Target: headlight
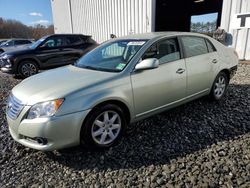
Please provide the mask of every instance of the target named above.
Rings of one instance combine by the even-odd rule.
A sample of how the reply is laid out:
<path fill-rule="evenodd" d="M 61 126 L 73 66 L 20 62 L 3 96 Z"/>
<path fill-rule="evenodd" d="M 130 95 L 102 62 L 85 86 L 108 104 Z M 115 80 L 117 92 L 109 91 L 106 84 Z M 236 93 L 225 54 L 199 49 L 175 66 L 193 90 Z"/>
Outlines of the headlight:
<path fill-rule="evenodd" d="M 1 57 L 4 59 L 8 59 L 12 56 L 11 55 L 5 54 Z"/>
<path fill-rule="evenodd" d="M 5 55 L 1 56 L 1 59 L 3 59 L 5 63 L 4 66 L 9 67 L 11 67 L 11 58 L 14 56 L 7 54 L 3 54 Z"/>
<path fill-rule="evenodd" d="M 57 111 L 61 105 L 63 103 L 64 99 L 56 99 L 56 100 L 40 103 L 33 105 L 29 111 L 27 119 L 32 119 L 36 118 L 49 117 L 54 115 Z"/>

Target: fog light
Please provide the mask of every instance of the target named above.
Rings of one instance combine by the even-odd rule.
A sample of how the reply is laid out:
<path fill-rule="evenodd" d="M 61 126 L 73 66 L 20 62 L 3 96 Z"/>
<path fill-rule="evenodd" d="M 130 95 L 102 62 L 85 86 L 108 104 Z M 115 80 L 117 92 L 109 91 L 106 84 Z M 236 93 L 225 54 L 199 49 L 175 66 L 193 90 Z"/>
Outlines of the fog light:
<path fill-rule="evenodd" d="M 46 138 L 38 137 L 37 136 L 36 140 L 38 144 L 45 145 L 47 144 L 47 139 Z"/>
<path fill-rule="evenodd" d="M 28 141 L 35 143 L 37 143 L 41 145 L 46 145 L 48 142 L 46 138 L 38 137 L 34 137 L 34 138 L 26 136 L 21 135 L 21 137 Z"/>

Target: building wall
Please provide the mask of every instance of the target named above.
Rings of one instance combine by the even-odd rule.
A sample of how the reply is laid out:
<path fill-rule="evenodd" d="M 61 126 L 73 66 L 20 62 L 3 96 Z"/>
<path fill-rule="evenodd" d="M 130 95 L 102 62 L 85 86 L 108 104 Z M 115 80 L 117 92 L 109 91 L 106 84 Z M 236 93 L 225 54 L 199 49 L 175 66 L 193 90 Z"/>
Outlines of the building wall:
<path fill-rule="evenodd" d="M 231 34 L 232 36 L 233 41 L 232 45 L 236 50 L 238 53 L 240 59 L 243 59 L 250 60 L 250 29 L 246 28 L 236 29 L 233 23 L 233 19 L 237 13 L 249 13 L 250 11 L 250 1 L 248 0 L 224 0 L 223 3 L 222 16 L 221 23 L 221 27 Z"/>
<path fill-rule="evenodd" d="M 72 33 L 71 24 L 70 6 L 69 1 L 67 0 L 51 0 L 52 9 L 54 24 L 55 33 Z"/>
<path fill-rule="evenodd" d="M 88 35 L 92 35 L 95 40 L 100 43 L 109 39 L 110 39 L 110 34 L 116 35 L 117 37 L 135 33 L 151 32 L 154 27 L 154 10 L 155 0 L 52 0 L 53 14 L 54 15 L 55 31 L 57 33 L 63 33 L 67 32 L 87 34 Z M 58 17 L 62 15 L 64 17 Z M 69 14 L 71 18 L 68 17 Z"/>
<path fill-rule="evenodd" d="M 81 33 L 83 34 L 92 35 L 95 40 L 100 43 L 109 39 L 110 39 L 110 33 L 116 35 L 117 37 L 135 33 L 152 32 L 155 28 L 155 8 L 156 0 L 51 0 L 52 6 L 53 16 L 55 27 L 55 33 Z M 221 27 L 223 28 L 232 35 L 232 45 L 238 53 L 240 59 L 250 60 L 250 39 L 249 28 L 234 29 L 233 24 L 233 17 L 238 13 L 245 13 L 250 12 L 250 0 L 223 0 L 223 5 L 221 23 Z"/>

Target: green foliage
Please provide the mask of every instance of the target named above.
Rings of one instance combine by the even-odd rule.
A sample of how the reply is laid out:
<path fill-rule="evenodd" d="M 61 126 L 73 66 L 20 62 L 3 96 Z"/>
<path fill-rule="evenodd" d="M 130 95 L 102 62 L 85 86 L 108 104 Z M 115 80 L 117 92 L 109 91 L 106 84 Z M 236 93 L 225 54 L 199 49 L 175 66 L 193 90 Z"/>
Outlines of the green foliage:
<path fill-rule="evenodd" d="M 207 22 L 205 23 L 203 22 L 191 23 L 191 29 L 189 29 L 193 32 L 206 33 L 211 33 L 216 30 L 217 24 L 217 22 L 215 21 L 211 22 Z"/>

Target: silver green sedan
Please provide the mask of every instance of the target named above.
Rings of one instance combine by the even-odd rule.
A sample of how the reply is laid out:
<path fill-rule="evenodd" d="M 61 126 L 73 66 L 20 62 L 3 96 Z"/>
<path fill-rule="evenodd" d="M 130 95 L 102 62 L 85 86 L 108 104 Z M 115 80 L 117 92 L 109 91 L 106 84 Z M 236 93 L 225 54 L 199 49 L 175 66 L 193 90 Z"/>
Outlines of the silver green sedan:
<path fill-rule="evenodd" d="M 160 32 L 134 35 L 111 40 L 99 46 L 84 56 L 73 65 L 67 66 L 44 72 L 26 79 L 13 88 L 8 100 L 7 109 L 7 119 L 10 133 L 16 141 L 28 147 L 45 151 L 74 146 L 81 143 L 87 146 L 97 148 L 107 148 L 117 143 L 126 129 L 126 125 L 177 106 L 200 97 L 207 95 L 214 100 L 220 100 L 225 94 L 230 79 L 236 72 L 238 61 L 237 54 L 231 49 L 224 46 L 210 37 L 199 34 L 172 32 Z"/>

